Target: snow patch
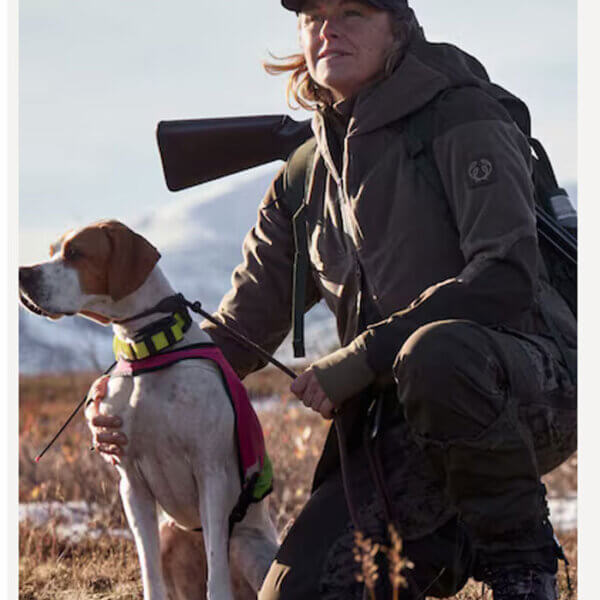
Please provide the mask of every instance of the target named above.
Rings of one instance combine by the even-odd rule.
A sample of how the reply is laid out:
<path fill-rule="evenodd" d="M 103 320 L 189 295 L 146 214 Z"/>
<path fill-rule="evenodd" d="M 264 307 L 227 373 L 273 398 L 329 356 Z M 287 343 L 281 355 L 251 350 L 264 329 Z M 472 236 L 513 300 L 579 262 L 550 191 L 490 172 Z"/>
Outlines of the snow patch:
<path fill-rule="evenodd" d="M 98 504 L 89 504 L 83 501 L 62 502 L 47 502 L 19 503 L 19 522 L 29 522 L 33 527 L 40 528 L 51 522 L 56 522 L 56 534 L 59 540 L 78 543 L 86 538 L 97 539 L 102 535 L 128 539 L 134 539 L 129 529 L 112 529 L 102 528 L 98 523 L 106 519 L 107 511 L 102 509 Z M 573 496 L 549 499 L 550 515 L 551 521 L 556 531 L 565 532 L 577 529 L 577 496 Z"/>
<path fill-rule="evenodd" d="M 57 538 L 61 541 L 68 541 L 74 543 L 82 542 L 86 537 L 97 539 L 103 535 L 133 539 L 131 532 L 127 529 L 105 529 L 98 524 L 107 519 L 108 511 L 97 504 L 93 503 L 91 505 L 84 501 L 75 501 L 63 502 L 54 501 L 50 502 L 19 503 L 19 523 L 27 522 L 34 527 L 41 528 L 51 522 L 55 523 L 55 531 Z"/>
<path fill-rule="evenodd" d="M 569 496 L 560 498 L 549 498 L 548 503 L 550 511 L 550 518 L 555 530 L 566 532 L 577 528 L 577 496 L 573 494 Z"/>

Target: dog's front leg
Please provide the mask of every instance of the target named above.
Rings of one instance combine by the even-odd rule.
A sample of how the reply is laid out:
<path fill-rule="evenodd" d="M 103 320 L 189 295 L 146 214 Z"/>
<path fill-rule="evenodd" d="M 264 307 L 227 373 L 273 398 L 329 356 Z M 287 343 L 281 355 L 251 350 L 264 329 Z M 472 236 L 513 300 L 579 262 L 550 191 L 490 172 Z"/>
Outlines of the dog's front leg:
<path fill-rule="evenodd" d="M 208 600 L 233 600 L 228 558 L 228 520 L 231 507 L 226 500 L 235 498 L 240 489 L 235 489 L 232 478 L 227 478 L 224 473 L 214 473 L 209 477 L 205 478 L 200 509 L 203 524 L 208 571 Z"/>
<path fill-rule="evenodd" d="M 141 569 L 144 594 L 144 600 L 169 600 L 161 571 L 159 536 L 156 502 L 145 482 L 135 475 L 130 476 L 121 469 L 120 492 L 128 522 L 134 536 Z"/>

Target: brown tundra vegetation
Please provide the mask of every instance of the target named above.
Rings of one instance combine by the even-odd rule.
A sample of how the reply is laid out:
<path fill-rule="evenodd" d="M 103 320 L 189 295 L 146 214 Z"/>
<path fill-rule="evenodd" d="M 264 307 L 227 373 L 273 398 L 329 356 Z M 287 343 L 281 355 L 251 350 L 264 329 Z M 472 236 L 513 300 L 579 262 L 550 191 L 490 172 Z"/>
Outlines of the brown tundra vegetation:
<path fill-rule="evenodd" d="M 127 526 L 118 493 L 116 471 L 99 457 L 89 451 L 90 437 L 83 416 L 79 415 L 39 463 L 35 463 L 34 458 L 86 392 L 96 374 L 77 374 L 26 376 L 20 378 L 19 454 L 20 503 L 84 501 L 96 507 L 94 514 L 102 515 L 86 525 L 95 535 L 68 538 L 60 534 L 61 515 L 39 525 L 26 520 L 20 522 L 19 541 L 19 599 L 24 600 L 134 600 L 142 597 L 137 556 L 133 542 L 128 536 L 116 537 L 107 533 L 111 530 L 126 530 Z M 269 453 L 274 465 L 275 483 L 270 502 L 273 517 L 280 533 L 288 529 L 306 501 L 313 473 L 329 424 L 316 414 L 306 410 L 290 396 L 287 376 L 271 369 L 267 369 L 248 378 L 245 382 L 252 398 L 269 397 L 277 399 L 276 409 L 259 411 Z M 577 493 L 577 460 L 576 455 L 544 479 L 551 497 Z M 577 597 L 577 532 L 573 531 L 558 534 L 570 563 L 569 571 L 573 589 L 572 599 Z M 473 600 L 482 598 L 481 584 L 470 582 L 454 600 Z M 565 600 L 569 597 L 563 563 L 559 568 L 560 599 Z M 357 562 L 357 577 L 363 576 Z M 492 599 L 489 589 L 484 597 Z"/>

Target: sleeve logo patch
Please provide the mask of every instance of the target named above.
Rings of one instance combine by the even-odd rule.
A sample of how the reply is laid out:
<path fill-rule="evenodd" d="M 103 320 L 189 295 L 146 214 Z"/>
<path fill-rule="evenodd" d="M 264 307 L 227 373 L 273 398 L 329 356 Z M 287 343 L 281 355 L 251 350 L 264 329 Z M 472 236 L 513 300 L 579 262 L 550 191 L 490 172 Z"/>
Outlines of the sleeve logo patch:
<path fill-rule="evenodd" d="M 495 180 L 495 170 L 492 161 L 487 158 L 480 158 L 469 163 L 468 172 L 469 183 L 471 187 L 475 187 L 491 183 Z"/>

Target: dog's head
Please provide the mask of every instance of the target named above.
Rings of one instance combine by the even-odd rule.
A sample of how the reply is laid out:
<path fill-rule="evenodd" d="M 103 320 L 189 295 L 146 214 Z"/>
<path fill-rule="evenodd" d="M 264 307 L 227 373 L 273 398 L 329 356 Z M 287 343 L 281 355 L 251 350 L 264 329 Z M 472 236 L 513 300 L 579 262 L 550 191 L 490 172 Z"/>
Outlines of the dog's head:
<path fill-rule="evenodd" d="M 158 251 L 144 238 L 121 223 L 113 220 L 107 220 L 92 224 L 80 230 L 66 233 L 50 247 L 50 260 L 35 265 L 19 267 L 19 289 L 21 302 L 28 309 L 37 314 L 53 319 L 78 313 L 103 323 L 110 323 L 110 316 L 98 307 L 114 305 L 134 292 L 143 284 L 160 257 Z"/>

